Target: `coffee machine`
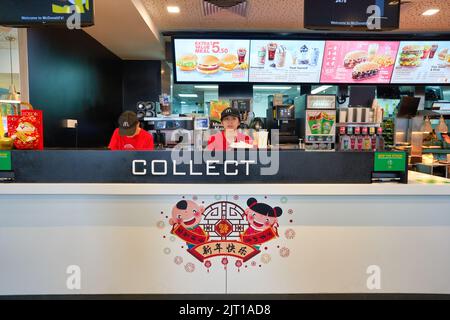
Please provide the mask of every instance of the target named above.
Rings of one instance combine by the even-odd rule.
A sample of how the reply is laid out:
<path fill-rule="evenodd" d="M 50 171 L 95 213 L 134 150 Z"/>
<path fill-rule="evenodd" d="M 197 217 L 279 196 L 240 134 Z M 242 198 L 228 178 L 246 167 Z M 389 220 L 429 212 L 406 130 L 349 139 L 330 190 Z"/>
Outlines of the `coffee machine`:
<path fill-rule="evenodd" d="M 294 101 L 285 95 L 281 97 L 269 96 L 268 108 L 267 111 L 267 126 L 271 131 L 271 136 L 273 140 L 270 144 L 298 144 L 299 140 L 296 123 Z"/>
<path fill-rule="evenodd" d="M 156 146 L 160 148 L 173 147 L 180 144 L 187 146 L 191 146 L 193 143 L 193 135 L 194 123 L 192 117 L 169 116 L 171 117 L 160 117 L 144 118 L 144 121 L 149 129 L 148 131 L 153 134 Z"/>

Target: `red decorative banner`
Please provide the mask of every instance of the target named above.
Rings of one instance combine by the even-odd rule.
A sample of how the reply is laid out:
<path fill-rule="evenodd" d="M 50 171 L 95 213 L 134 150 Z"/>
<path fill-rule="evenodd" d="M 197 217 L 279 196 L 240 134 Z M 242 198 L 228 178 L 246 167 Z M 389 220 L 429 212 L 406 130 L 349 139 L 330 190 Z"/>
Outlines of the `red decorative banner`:
<path fill-rule="evenodd" d="M 257 245 L 270 241 L 276 237 L 278 237 L 278 234 L 276 230 L 272 227 L 270 228 L 265 230 L 261 232 L 256 233 L 247 235 L 242 235 L 240 236 L 241 240 L 244 244 L 252 246 L 253 245 Z"/>
<path fill-rule="evenodd" d="M 260 251 L 251 246 L 245 244 L 237 241 L 213 241 L 201 244 L 194 247 L 187 251 L 190 253 L 201 262 L 203 262 L 207 259 L 219 256 L 231 256 L 240 259 L 245 262 L 251 259 L 255 256 L 260 253 Z"/>
<path fill-rule="evenodd" d="M 205 234 L 202 230 L 202 234 L 199 234 L 191 230 L 186 229 L 186 228 L 179 224 L 175 224 L 173 228 L 171 232 L 171 233 L 176 235 L 183 240 L 190 244 L 197 245 L 207 242 L 209 238 L 209 235 Z"/>

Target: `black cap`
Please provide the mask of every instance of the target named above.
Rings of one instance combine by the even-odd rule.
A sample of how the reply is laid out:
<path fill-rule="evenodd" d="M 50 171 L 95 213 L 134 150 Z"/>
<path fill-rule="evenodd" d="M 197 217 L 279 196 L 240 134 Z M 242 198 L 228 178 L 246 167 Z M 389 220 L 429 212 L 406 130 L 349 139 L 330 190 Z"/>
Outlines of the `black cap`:
<path fill-rule="evenodd" d="M 119 135 L 122 136 L 132 136 L 136 133 L 136 128 L 139 123 L 136 113 L 129 111 L 125 111 L 127 112 L 122 113 L 119 119 L 118 124 L 119 122 Z"/>
<path fill-rule="evenodd" d="M 247 200 L 247 204 L 249 208 L 250 209 L 255 212 L 262 215 L 270 217 L 275 217 L 277 218 L 281 216 L 283 212 L 281 208 L 279 207 L 272 208 L 270 205 L 263 203 L 258 203 L 258 202 L 255 198 L 251 198 Z"/>
<path fill-rule="evenodd" d="M 232 116 L 237 118 L 240 119 L 240 114 L 238 110 L 230 107 L 230 108 L 225 109 L 221 114 L 221 122 L 225 117 L 229 116 Z"/>

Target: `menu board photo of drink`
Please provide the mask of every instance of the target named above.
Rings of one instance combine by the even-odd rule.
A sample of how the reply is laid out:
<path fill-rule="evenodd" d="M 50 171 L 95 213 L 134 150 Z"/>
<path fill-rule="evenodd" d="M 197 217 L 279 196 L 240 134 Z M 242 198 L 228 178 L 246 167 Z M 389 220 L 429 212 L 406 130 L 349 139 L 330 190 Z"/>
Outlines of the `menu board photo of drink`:
<path fill-rule="evenodd" d="M 399 45 L 399 42 L 389 41 L 326 41 L 321 78 L 321 83 L 370 83 L 374 84 L 385 83 L 390 83 L 396 57 Z"/>
<path fill-rule="evenodd" d="M 392 83 L 406 83 L 443 84 L 450 83 L 450 41 L 440 41 L 422 42 L 406 41 L 400 43 L 400 47 L 395 66 L 392 79 Z"/>
<path fill-rule="evenodd" d="M 250 40 L 216 40 L 184 39 L 174 39 L 175 50 L 176 72 L 176 82 L 248 82 L 249 50 L 250 44 Z"/>
<path fill-rule="evenodd" d="M 268 40 L 251 40 L 250 65 L 250 74 L 249 76 L 250 82 L 266 83 L 318 83 L 320 79 L 320 74 L 323 56 L 325 41 L 296 41 L 288 40 L 284 41 Z"/>

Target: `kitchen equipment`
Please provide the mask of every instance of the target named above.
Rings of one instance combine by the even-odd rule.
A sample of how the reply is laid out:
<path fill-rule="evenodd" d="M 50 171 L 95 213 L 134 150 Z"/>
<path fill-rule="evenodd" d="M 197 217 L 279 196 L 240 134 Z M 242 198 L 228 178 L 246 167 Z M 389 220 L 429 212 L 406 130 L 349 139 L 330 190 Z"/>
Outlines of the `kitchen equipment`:
<path fill-rule="evenodd" d="M 157 112 L 156 103 L 154 102 L 149 101 L 147 102 L 138 102 L 137 105 L 137 116 L 140 121 L 147 117 L 155 117 L 157 116 Z"/>
<path fill-rule="evenodd" d="M 337 117 L 336 104 L 336 96 L 330 95 L 309 95 L 307 98 L 307 103 L 305 123 L 305 151 L 335 151 Z M 348 110 L 348 114 L 350 114 L 350 110 Z"/>
<path fill-rule="evenodd" d="M 270 127 L 272 133 L 271 137 L 274 140 L 270 142 L 273 144 L 298 144 L 298 136 L 296 128 L 295 109 L 295 105 L 293 104 L 286 105 L 270 106 L 267 112 L 268 129 Z"/>
<path fill-rule="evenodd" d="M 172 147 L 180 143 L 187 144 L 193 144 L 194 118 L 190 117 L 172 117 L 168 117 L 144 118 L 144 123 L 149 130 L 150 133 L 158 135 L 155 139 L 161 138 L 159 139 L 164 142 L 163 145 L 165 147 Z M 162 134 L 165 134 L 163 139 Z"/>
<path fill-rule="evenodd" d="M 166 137 L 165 133 L 164 133 L 159 130 L 158 130 L 153 134 L 155 149 L 161 149 L 166 147 L 167 146 L 166 141 Z"/>

